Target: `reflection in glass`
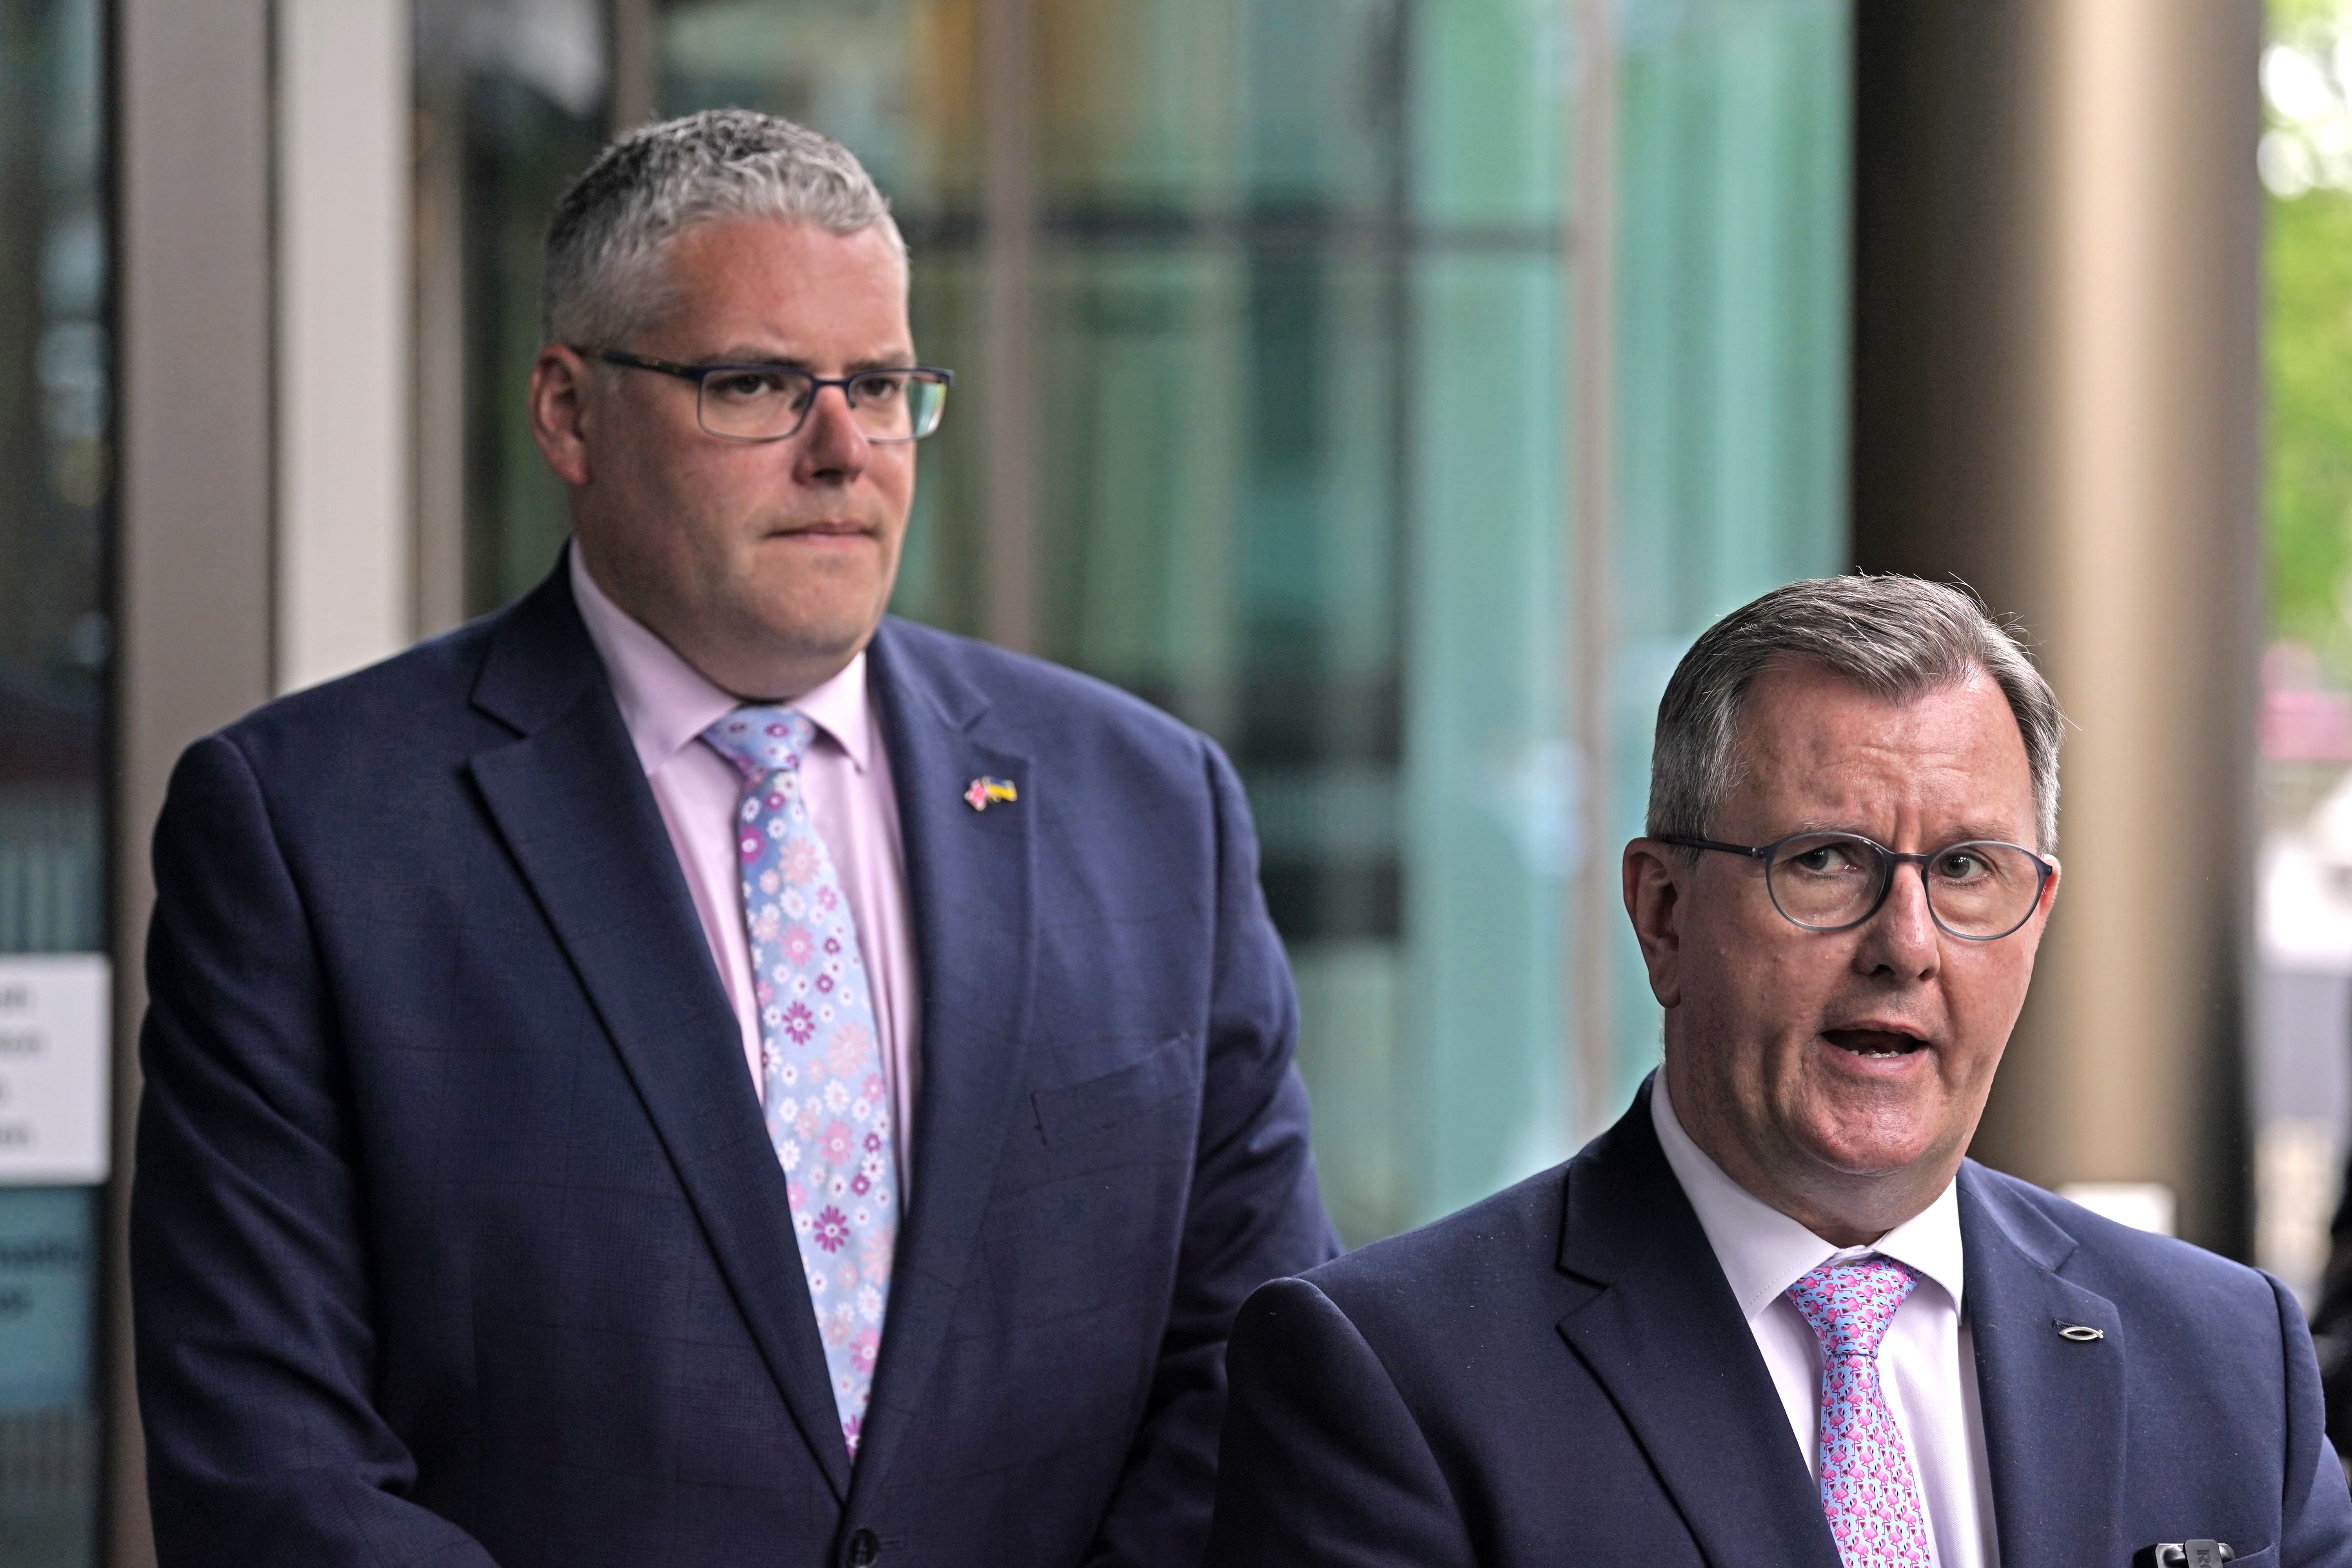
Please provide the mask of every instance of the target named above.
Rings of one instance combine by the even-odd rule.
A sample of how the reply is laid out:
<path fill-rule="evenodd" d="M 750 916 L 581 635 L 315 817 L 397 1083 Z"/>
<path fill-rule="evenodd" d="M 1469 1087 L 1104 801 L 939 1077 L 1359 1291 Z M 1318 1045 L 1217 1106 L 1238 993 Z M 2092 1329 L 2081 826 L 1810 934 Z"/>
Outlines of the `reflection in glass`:
<path fill-rule="evenodd" d="M 100 763 L 110 636 L 102 581 L 106 510 L 112 470 L 102 134 L 101 11 L 95 0 L 0 0 L 0 963 L 12 954 L 102 951 L 104 941 Z M 96 1194 L 90 1188 L 0 1188 L 0 1562 L 26 1568 L 82 1568 L 95 1560 L 96 1433 L 91 1359 Z"/>

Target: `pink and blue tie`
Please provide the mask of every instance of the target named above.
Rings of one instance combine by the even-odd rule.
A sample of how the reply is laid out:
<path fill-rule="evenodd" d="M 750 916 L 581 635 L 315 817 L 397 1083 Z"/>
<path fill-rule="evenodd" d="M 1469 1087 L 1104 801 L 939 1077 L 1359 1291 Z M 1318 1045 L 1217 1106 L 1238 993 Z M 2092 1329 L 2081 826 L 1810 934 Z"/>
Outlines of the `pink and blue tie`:
<path fill-rule="evenodd" d="M 1824 1357 L 1819 1432 L 1819 1484 L 1822 1505 L 1845 1568 L 1927 1568 L 1931 1562 L 1919 1497 L 1904 1438 L 1886 1403 L 1877 1367 L 1878 1351 L 1895 1314 L 1917 1284 L 1918 1275 L 1903 1264 L 1874 1255 L 1861 1258 L 1823 1262 L 1787 1291 L 1822 1343 Z"/>
<path fill-rule="evenodd" d="M 761 1019 L 764 1113 L 767 1130 L 786 1178 L 789 1202 L 845 1437 L 853 1457 L 859 1444 L 885 1319 L 898 1215 L 892 1116 L 869 987 L 852 913 L 834 864 L 811 818 L 799 773 L 815 728 L 800 711 L 777 706 L 739 709 L 704 731 L 701 739 L 736 766 L 745 781 L 736 824 L 745 917 Z"/>

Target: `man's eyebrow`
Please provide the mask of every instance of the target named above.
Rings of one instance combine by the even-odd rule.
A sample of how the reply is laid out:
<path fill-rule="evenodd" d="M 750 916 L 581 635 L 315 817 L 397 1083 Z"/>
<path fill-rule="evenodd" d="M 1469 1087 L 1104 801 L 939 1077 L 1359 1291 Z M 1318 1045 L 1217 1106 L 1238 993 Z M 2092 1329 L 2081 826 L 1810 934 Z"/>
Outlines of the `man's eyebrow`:
<path fill-rule="evenodd" d="M 761 346 L 738 343 L 711 354 L 703 363 L 735 365 L 770 365 L 814 373 L 813 363 L 806 356 Z M 844 369 L 851 374 L 875 370 L 914 368 L 916 361 L 910 349 L 898 349 L 850 362 Z"/>
<path fill-rule="evenodd" d="M 738 342 L 697 357 L 698 363 L 709 364 L 747 365 L 771 365 L 799 369 L 808 368 L 808 362 L 803 357 L 761 345 Z"/>

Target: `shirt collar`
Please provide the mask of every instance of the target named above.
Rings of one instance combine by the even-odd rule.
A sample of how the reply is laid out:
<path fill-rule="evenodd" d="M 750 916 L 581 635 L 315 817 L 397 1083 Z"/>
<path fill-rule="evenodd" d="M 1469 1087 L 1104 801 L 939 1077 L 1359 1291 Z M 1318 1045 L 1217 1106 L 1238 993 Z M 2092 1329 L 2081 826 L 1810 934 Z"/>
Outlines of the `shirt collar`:
<path fill-rule="evenodd" d="M 568 551 L 570 581 L 582 618 L 610 679 L 617 704 L 644 772 L 650 775 L 698 739 L 708 726 L 745 703 L 705 677 L 666 642 L 616 605 L 592 578 L 575 544 Z M 842 749 L 859 773 L 867 770 L 872 742 L 872 722 L 866 681 L 866 656 L 862 649 L 839 674 L 789 701 Z"/>
<path fill-rule="evenodd" d="M 1928 1207 L 1866 1247 L 1838 1248 L 1739 1186 L 1689 1137 L 1673 1110 L 1663 1068 L 1652 1078 L 1651 1118 L 1669 1164 L 1698 1217 L 1746 1320 L 1751 1323 L 1797 1281 L 1829 1259 L 1878 1254 L 1906 1264 L 1948 1294 L 1956 1310 L 1961 1306 L 1964 1268 L 1955 1183 L 1948 1183 Z"/>

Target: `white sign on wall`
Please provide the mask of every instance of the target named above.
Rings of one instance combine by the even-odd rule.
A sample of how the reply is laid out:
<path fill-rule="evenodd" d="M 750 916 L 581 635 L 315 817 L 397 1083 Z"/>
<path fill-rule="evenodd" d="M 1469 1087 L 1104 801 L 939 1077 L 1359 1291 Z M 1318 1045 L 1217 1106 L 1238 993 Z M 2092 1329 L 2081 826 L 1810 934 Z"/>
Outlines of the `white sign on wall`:
<path fill-rule="evenodd" d="M 0 956 L 0 1185 L 98 1184 L 109 1173 L 108 1092 L 110 1075 L 110 965 L 102 953 Z"/>

